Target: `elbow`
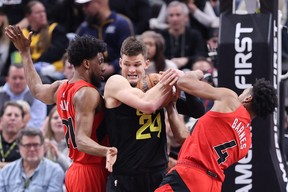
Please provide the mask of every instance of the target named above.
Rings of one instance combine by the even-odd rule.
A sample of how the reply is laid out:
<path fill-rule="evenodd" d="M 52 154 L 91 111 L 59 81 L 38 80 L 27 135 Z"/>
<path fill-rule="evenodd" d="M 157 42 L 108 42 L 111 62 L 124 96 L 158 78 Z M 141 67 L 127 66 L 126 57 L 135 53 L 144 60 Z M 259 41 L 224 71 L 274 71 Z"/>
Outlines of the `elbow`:
<path fill-rule="evenodd" d="M 85 146 L 84 142 L 85 144 L 84 140 L 78 137 L 76 137 L 75 142 L 75 143 L 77 147 L 78 151 L 85 152 Z"/>
<path fill-rule="evenodd" d="M 184 142 L 186 137 L 178 137 L 176 138 L 175 139 L 175 140 L 177 143 L 182 145 Z"/>

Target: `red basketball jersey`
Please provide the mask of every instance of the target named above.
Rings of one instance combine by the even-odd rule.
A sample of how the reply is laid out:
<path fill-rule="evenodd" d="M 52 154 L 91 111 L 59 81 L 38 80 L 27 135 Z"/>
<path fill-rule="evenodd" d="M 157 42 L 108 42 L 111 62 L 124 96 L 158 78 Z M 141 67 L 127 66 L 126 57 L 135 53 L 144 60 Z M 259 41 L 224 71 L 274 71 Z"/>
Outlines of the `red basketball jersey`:
<path fill-rule="evenodd" d="M 72 83 L 65 82 L 59 87 L 57 95 L 57 109 L 62 121 L 67 144 L 69 148 L 69 157 L 75 162 L 87 164 L 101 164 L 105 165 L 105 157 L 101 157 L 95 156 L 79 151 L 78 152 L 77 146 L 75 140 L 75 133 L 77 128 L 75 125 L 75 112 L 73 102 L 73 98 L 75 94 L 80 88 L 85 87 L 91 87 L 97 89 L 93 85 L 89 83 L 82 80 Z M 93 125 L 92 132 L 90 137 L 96 142 L 102 145 L 108 146 L 108 139 L 106 135 L 101 138 L 101 142 L 97 140 L 97 136 L 98 130 L 103 120 L 104 123 L 104 106 L 99 113 L 96 110 Z M 101 129 L 106 129 L 102 127 Z"/>
<path fill-rule="evenodd" d="M 236 111 L 229 113 L 222 113 L 211 111 L 209 111 L 197 121 L 195 126 L 185 141 L 180 151 L 178 160 L 193 160 L 214 173 L 216 173 L 221 181 L 224 181 L 224 170 L 231 165 L 243 158 L 247 154 L 251 144 L 250 125 L 251 119 L 249 114 L 245 108 L 241 104 Z"/>

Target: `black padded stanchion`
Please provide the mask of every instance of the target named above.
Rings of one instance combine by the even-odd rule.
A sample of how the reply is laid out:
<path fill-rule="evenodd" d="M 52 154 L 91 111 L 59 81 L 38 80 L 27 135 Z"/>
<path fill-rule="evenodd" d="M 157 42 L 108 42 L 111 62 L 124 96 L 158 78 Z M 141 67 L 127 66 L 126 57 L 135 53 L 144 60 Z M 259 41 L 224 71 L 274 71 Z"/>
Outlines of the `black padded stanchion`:
<path fill-rule="evenodd" d="M 233 1 L 227 0 L 221 0 L 220 5 L 221 9 L 218 54 L 219 58 L 218 75 L 218 85 L 230 88 L 237 92 L 238 94 L 255 82 L 255 78 L 264 78 L 271 81 L 278 90 L 279 84 L 278 78 L 279 74 L 278 68 L 279 64 L 278 55 L 278 0 L 260 0 L 260 13 L 255 14 L 239 15 L 233 14 Z M 281 192 L 288 191 L 287 178 L 285 167 L 285 159 L 283 156 L 282 147 L 279 146 L 279 108 L 277 108 L 274 114 L 264 120 L 256 118 L 252 124 L 252 145 L 247 156 L 225 171 L 226 175 L 222 190 L 223 192 L 242 191 L 265 192 Z"/>

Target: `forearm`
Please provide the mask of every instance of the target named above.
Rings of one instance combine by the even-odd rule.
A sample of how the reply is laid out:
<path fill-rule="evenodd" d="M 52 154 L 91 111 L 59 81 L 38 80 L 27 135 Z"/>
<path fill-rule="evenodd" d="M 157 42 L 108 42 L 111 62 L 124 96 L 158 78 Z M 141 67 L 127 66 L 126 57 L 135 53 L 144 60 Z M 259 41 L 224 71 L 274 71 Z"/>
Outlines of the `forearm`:
<path fill-rule="evenodd" d="M 25 52 L 20 52 L 21 54 L 24 68 L 25 74 L 29 74 L 30 75 L 25 75 L 26 81 L 33 96 L 35 96 L 38 92 L 37 88 L 38 88 L 39 85 L 42 85 L 42 81 L 34 66 L 31 56 L 30 51 L 23 51 Z"/>
<path fill-rule="evenodd" d="M 185 98 L 181 98 L 177 100 L 176 105 L 176 106 L 178 113 L 191 117 L 196 118 L 198 118 L 205 114 L 205 109 L 203 104 L 201 100 L 199 98 L 189 94 L 185 93 Z"/>
<path fill-rule="evenodd" d="M 171 104 L 170 106 L 166 108 L 167 110 L 168 118 L 171 129 L 175 140 L 180 144 L 182 144 L 185 140 L 188 134 L 188 130 L 185 125 L 184 120 L 178 113 L 176 108 L 175 105 L 176 104 Z"/>
<path fill-rule="evenodd" d="M 105 157 L 107 153 L 108 149 L 109 148 L 101 145 L 100 145 L 94 141 L 89 137 L 81 137 L 83 138 L 76 137 L 76 139 L 77 149 L 82 152 L 95 156 L 98 156 Z"/>
<path fill-rule="evenodd" d="M 150 109 L 147 110 L 152 110 L 148 113 L 151 113 L 155 111 L 160 108 L 169 95 L 169 91 L 170 93 L 172 91 L 172 87 L 165 87 L 163 84 L 159 83 L 154 86 L 154 87 L 150 89 L 144 94 L 143 101 L 147 107 L 150 106 Z M 144 110 L 143 112 L 145 112 Z"/>

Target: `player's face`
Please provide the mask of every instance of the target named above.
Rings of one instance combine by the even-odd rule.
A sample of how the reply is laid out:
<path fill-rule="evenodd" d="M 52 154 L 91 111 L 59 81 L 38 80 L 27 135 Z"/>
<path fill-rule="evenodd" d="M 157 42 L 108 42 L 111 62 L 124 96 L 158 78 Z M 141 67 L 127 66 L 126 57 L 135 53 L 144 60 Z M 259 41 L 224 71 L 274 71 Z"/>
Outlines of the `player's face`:
<path fill-rule="evenodd" d="M 90 75 L 91 81 L 92 84 L 98 87 L 100 84 L 102 79 L 104 79 L 103 75 L 104 69 L 104 58 L 103 53 L 98 53 L 98 55 L 92 59 L 90 61 L 89 59 L 90 65 L 90 71 L 91 71 Z"/>
<path fill-rule="evenodd" d="M 119 61 L 121 69 L 122 69 L 122 76 L 124 76 L 134 88 L 137 84 L 145 75 L 145 68 L 146 70 L 149 64 L 149 60 L 145 60 L 144 56 L 141 54 L 140 54 L 136 56 L 132 56 L 122 55 L 122 56 Z"/>

